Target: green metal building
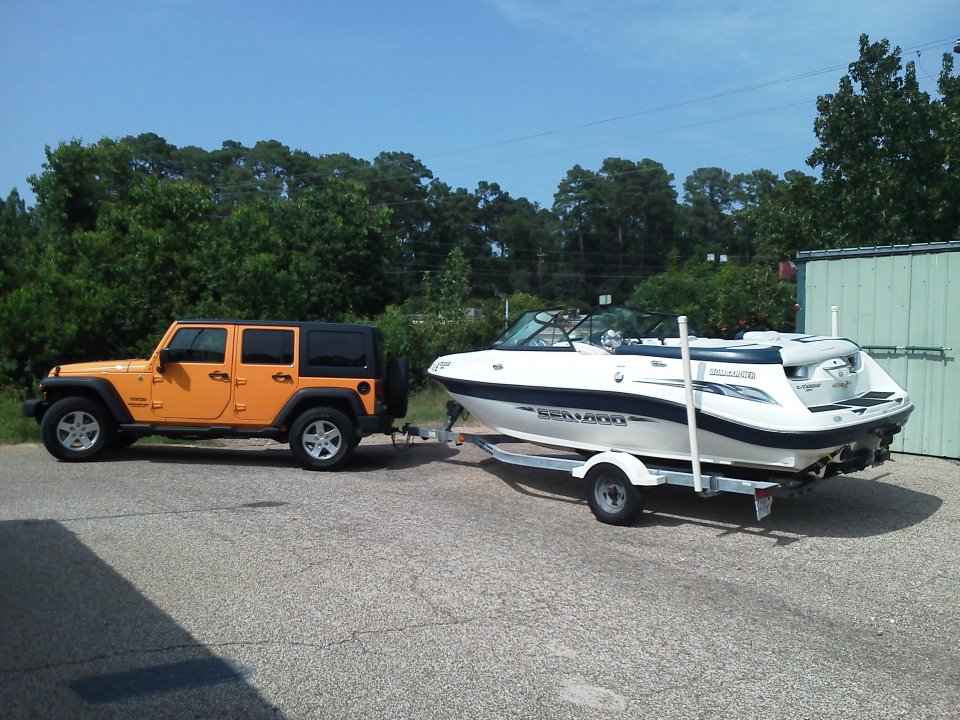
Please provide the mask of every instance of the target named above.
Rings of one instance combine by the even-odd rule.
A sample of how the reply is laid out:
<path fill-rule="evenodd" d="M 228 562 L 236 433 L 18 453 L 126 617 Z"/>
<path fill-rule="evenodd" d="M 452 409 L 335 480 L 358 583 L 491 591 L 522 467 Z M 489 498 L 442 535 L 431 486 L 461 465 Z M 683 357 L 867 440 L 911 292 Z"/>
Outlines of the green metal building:
<path fill-rule="evenodd" d="M 798 306 L 797 327 L 800 332 L 829 335 L 837 321 L 839 334 L 855 340 L 908 391 L 917 408 L 892 447 L 895 451 L 960 459 L 960 282 L 960 241 L 911 245 L 800 252 L 797 256 Z M 832 307 L 836 308 L 836 321 L 832 317 Z"/>

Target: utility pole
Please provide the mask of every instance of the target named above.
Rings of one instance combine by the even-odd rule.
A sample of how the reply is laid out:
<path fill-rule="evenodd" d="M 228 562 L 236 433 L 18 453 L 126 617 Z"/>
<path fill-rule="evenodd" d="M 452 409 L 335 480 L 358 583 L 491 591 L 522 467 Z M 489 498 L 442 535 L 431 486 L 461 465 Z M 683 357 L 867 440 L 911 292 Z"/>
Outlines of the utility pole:
<path fill-rule="evenodd" d="M 537 259 L 538 259 L 537 269 L 538 267 L 538 295 L 542 295 L 542 270 L 544 261 L 546 256 L 543 252 L 542 247 L 538 249 Z"/>

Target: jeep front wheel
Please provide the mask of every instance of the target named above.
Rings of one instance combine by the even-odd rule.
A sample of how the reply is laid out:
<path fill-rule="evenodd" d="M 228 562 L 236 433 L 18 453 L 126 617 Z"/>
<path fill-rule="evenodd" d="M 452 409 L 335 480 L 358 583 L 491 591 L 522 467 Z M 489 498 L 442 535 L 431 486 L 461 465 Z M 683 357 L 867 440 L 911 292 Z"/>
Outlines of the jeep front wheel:
<path fill-rule="evenodd" d="M 94 459 L 108 448 L 113 430 L 113 423 L 106 409 L 98 402 L 82 397 L 68 397 L 58 401 L 51 406 L 44 415 L 41 424 L 41 435 L 44 446 L 54 456 L 62 461 L 86 461 Z"/>
<path fill-rule="evenodd" d="M 349 457 L 356 445 L 356 435 L 352 422 L 341 412 L 331 408 L 309 410 L 298 417 L 291 427 L 290 436 L 290 445 L 292 453 L 305 468 L 313 470 L 329 470 L 338 467 Z"/>

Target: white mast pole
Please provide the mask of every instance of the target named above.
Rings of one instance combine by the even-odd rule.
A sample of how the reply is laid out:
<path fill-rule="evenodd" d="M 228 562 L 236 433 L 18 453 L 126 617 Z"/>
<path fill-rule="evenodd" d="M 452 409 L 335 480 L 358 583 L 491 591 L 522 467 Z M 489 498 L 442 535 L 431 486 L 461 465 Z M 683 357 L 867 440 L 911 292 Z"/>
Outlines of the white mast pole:
<path fill-rule="evenodd" d="M 681 352 L 686 400 L 687 421 L 689 436 L 691 459 L 695 484 L 694 488 L 697 493 L 702 492 L 702 480 L 700 463 L 692 379 L 692 375 L 687 324 L 687 316 L 679 316 L 678 320 L 681 348 Z"/>

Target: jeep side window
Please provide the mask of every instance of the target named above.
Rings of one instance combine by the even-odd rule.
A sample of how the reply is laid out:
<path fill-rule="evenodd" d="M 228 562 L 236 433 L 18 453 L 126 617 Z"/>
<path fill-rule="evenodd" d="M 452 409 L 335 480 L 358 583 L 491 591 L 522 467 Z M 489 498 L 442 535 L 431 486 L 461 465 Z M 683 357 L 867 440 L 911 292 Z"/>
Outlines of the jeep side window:
<path fill-rule="evenodd" d="M 181 329 L 176 332 L 169 346 L 171 353 L 170 361 L 184 363 L 211 363 L 220 364 L 224 363 L 227 332 L 222 328 L 195 328 L 191 327 Z"/>
<path fill-rule="evenodd" d="M 367 347 L 367 338 L 365 334 L 359 332 L 343 331 L 312 331 L 308 333 L 308 352 L 307 356 L 309 364 L 316 366 L 339 368 L 364 368 L 368 366 Z"/>
<path fill-rule="evenodd" d="M 242 335 L 242 346 L 241 363 L 246 364 L 279 365 L 292 366 L 294 361 L 294 332 L 290 330 L 245 329 Z"/>

